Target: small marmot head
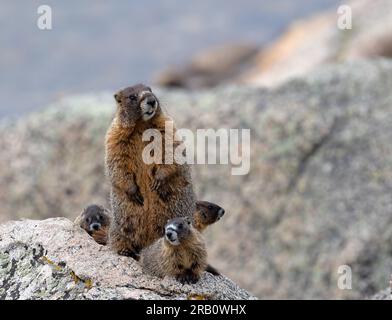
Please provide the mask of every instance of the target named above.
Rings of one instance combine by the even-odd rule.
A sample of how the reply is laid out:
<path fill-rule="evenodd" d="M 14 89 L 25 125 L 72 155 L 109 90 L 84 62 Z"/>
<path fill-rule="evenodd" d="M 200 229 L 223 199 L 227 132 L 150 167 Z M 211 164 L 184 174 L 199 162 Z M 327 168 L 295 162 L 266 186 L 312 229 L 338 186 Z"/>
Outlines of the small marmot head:
<path fill-rule="evenodd" d="M 170 220 L 169 219 L 165 227 L 165 240 L 170 244 L 175 246 L 179 245 L 190 236 L 192 232 L 192 228 L 191 219 L 189 218 L 178 217 Z"/>
<path fill-rule="evenodd" d="M 145 121 L 148 121 L 158 114 L 159 114 L 160 110 L 160 104 L 158 99 L 152 92 L 151 88 L 142 84 L 138 84 L 133 86 L 123 89 L 115 93 L 114 97 L 117 103 L 118 108 L 123 121 L 136 121 L 140 118 Z"/>
<path fill-rule="evenodd" d="M 91 235 L 94 232 L 98 231 L 103 228 L 109 226 L 110 222 L 110 218 L 105 212 L 104 207 L 96 205 L 90 205 L 84 209 L 81 215 L 80 220 L 80 226 Z"/>
<path fill-rule="evenodd" d="M 196 213 L 195 220 L 200 224 L 204 226 L 206 226 L 214 223 L 220 220 L 225 213 L 224 209 L 218 205 L 207 201 L 197 201 L 196 204 Z"/>

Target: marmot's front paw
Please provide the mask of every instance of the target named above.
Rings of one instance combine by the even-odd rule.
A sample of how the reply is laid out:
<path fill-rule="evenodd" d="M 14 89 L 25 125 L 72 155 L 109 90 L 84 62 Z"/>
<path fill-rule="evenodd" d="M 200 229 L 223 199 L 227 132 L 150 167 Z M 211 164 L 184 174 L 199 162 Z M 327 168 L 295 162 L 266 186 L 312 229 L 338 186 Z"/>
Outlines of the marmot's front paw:
<path fill-rule="evenodd" d="M 153 191 L 158 191 L 162 186 L 164 181 L 162 180 L 164 179 L 161 179 L 154 177 L 151 182 L 150 185 L 150 189 Z"/>
<path fill-rule="evenodd" d="M 122 249 L 121 248 L 118 252 L 119 255 L 130 257 L 138 261 L 140 257 L 140 255 L 133 250 L 126 248 Z"/>
<path fill-rule="evenodd" d="M 151 167 L 149 170 L 149 175 L 151 179 L 150 185 L 150 189 L 153 191 L 157 191 L 163 187 L 164 187 L 166 181 L 164 172 L 163 170 L 155 167 Z"/>
<path fill-rule="evenodd" d="M 158 176 L 154 176 L 156 177 L 153 177 L 151 183 L 150 182 L 150 187 L 151 191 L 156 192 L 163 201 L 167 201 L 169 198 L 171 194 L 171 190 L 170 186 L 165 179 Z"/>
<path fill-rule="evenodd" d="M 178 275 L 176 276 L 176 280 L 183 284 L 193 284 L 198 282 L 199 278 L 199 276 L 193 272 L 192 271 L 188 271 L 183 274 Z"/>
<path fill-rule="evenodd" d="M 144 202 L 143 196 L 141 194 L 138 188 L 133 192 L 129 191 L 127 193 L 128 198 L 132 201 L 142 206 L 143 206 Z"/>

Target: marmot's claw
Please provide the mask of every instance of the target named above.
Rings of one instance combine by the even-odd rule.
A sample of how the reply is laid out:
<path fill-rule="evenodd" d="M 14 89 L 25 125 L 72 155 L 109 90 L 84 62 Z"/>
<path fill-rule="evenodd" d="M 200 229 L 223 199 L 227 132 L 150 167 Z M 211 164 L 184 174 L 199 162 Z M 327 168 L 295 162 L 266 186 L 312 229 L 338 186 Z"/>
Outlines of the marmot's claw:
<path fill-rule="evenodd" d="M 188 277 L 188 283 L 194 284 L 198 282 L 199 278 L 199 277 L 194 274 L 189 274 Z"/>
<path fill-rule="evenodd" d="M 126 248 L 124 249 L 122 249 L 118 251 L 118 254 L 124 256 L 130 257 L 136 260 L 139 260 L 140 256 L 134 251 L 130 249 Z"/>
<path fill-rule="evenodd" d="M 161 187 L 162 181 L 160 180 L 154 179 L 151 184 L 151 190 L 156 191 Z"/>
<path fill-rule="evenodd" d="M 199 279 L 197 275 L 193 273 L 185 273 L 187 274 L 178 275 L 176 278 L 176 280 L 183 284 L 192 284 L 197 283 L 197 282 Z"/>
<path fill-rule="evenodd" d="M 186 275 L 177 275 L 176 278 L 177 281 L 183 284 L 186 284 L 187 282 Z"/>

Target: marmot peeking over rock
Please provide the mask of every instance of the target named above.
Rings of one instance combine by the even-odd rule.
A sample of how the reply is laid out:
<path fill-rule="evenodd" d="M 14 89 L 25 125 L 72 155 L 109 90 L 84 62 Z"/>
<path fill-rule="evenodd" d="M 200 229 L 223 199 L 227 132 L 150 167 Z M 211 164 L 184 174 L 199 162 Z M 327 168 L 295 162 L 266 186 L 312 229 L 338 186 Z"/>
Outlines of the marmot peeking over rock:
<path fill-rule="evenodd" d="M 145 147 L 149 142 L 142 140 L 143 132 L 148 129 L 158 129 L 162 135 L 161 155 L 165 155 L 165 122 L 172 120 L 165 115 L 158 100 L 149 87 L 139 84 L 122 90 L 114 95 L 117 105 L 117 111 L 106 137 L 106 168 L 111 184 L 111 205 L 114 218 L 109 231 L 109 245 L 119 254 L 136 257 L 140 250 L 149 245 L 162 236 L 166 220 L 178 217 L 192 217 L 195 210 L 195 197 L 191 180 L 190 170 L 188 164 L 147 164 L 143 161 L 142 154 Z"/>
<path fill-rule="evenodd" d="M 93 204 L 84 209 L 80 215 L 76 218 L 75 223 L 85 230 L 89 235 L 93 237 L 95 241 L 102 245 L 107 245 L 108 232 L 111 221 L 111 215 L 109 211 L 102 206 Z M 220 220 L 220 218 L 224 215 L 225 211 L 222 207 L 213 203 L 206 201 L 196 201 L 196 210 L 193 216 L 193 227 L 200 232 L 204 231 L 206 227 Z M 219 271 L 210 265 L 208 264 L 205 271 L 206 271 L 216 276 L 220 275 Z M 134 258 L 138 260 L 140 258 L 137 254 Z"/>
<path fill-rule="evenodd" d="M 98 205 L 90 205 L 78 216 L 75 222 L 77 224 L 89 233 L 100 244 L 106 245 L 107 235 L 109 228 L 111 219 L 111 215 L 108 209 Z M 193 216 L 193 225 L 199 232 L 203 232 L 208 226 L 220 220 L 225 213 L 224 209 L 218 205 L 207 201 L 196 201 L 196 210 Z"/>
<path fill-rule="evenodd" d="M 194 217 L 193 225 L 197 230 L 201 232 L 205 230 L 208 226 L 220 220 L 226 211 L 223 208 L 216 204 L 206 201 L 196 201 L 196 210 L 193 217 Z"/>
<path fill-rule="evenodd" d="M 102 206 L 97 205 L 93 204 L 95 205 L 90 205 L 82 211 L 82 212 L 76 219 L 74 223 L 78 225 L 86 231 L 89 235 L 93 237 L 96 242 L 102 245 L 107 245 L 107 240 L 108 230 L 111 223 L 111 214 L 107 209 Z"/>
<path fill-rule="evenodd" d="M 208 226 L 220 220 L 225 213 L 224 209 L 218 205 L 207 201 L 196 201 L 196 210 L 193 217 L 194 217 L 193 225 L 199 232 L 203 232 Z M 220 272 L 215 268 L 208 264 L 205 270 L 215 276 L 219 276 Z"/>
<path fill-rule="evenodd" d="M 144 271 L 152 275 L 162 278 L 166 276 L 174 277 L 182 283 L 194 283 L 198 281 L 202 273 L 207 267 L 207 254 L 204 242 L 201 233 L 194 228 L 189 218 L 175 218 L 168 221 L 164 229 L 164 236 L 150 246 L 145 248 L 141 252 L 140 262 Z"/>

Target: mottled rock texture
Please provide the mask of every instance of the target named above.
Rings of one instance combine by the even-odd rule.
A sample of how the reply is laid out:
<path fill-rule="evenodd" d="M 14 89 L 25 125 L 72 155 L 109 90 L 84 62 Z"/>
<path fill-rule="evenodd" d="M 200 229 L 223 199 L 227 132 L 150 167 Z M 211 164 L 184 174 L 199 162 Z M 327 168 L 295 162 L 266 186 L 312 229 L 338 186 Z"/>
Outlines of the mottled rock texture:
<path fill-rule="evenodd" d="M 137 262 L 130 258 L 120 256 L 112 252 L 108 248 L 98 244 L 84 231 L 67 219 L 63 218 L 54 218 L 41 221 L 34 220 L 12 221 L 0 226 L 0 299 L 192 299 L 196 298 L 213 299 L 255 299 L 251 295 L 241 289 L 231 281 L 223 276 L 215 277 L 206 273 L 196 285 L 183 285 L 168 277 L 163 280 L 143 274 L 141 268 Z"/>
<path fill-rule="evenodd" d="M 251 163 L 249 175 L 232 177 L 230 165 L 193 165 L 194 182 L 198 198 L 218 203 L 226 209 L 225 217 L 207 230 L 207 246 L 212 264 L 244 288 L 261 298 L 363 298 L 371 296 L 388 285 L 392 262 L 392 63 L 385 60 L 340 64 L 318 70 L 309 76 L 291 81 L 275 89 L 262 89 L 232 86 L 196 92 L 156 90 L 165 108 L 176 121 L 179 128 L 251 128 Z M 50 108 L 14 123 L 3 124 L 0 130 L 0 218 L 4 220 L 23 217 L 40 218 L 55 216 L 75 217 L 86 204 L 96 202 L 107 205 L 109 187 L 104 175 L 104 136 L 114 110 L 114 101 L 110 93 L 66 98 Z M 352 267 L 352 290 L 339 290 L 337 286 L 338 268 L 342 263 Z"/>
<path fill-rule="evenodd" d="M 376 294 L 370 298 L 373 300 L 392 300 L 391 288 L 387 288 L 387 289 L 381 291 Z"/>

